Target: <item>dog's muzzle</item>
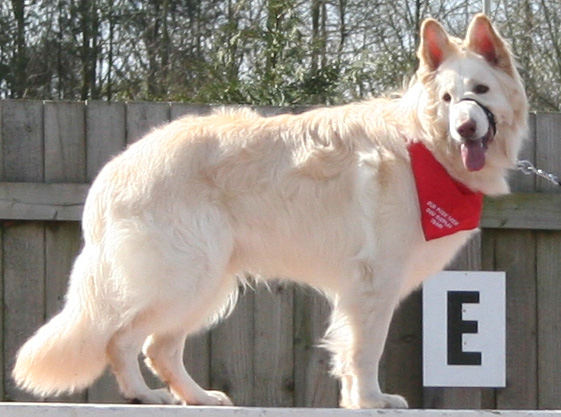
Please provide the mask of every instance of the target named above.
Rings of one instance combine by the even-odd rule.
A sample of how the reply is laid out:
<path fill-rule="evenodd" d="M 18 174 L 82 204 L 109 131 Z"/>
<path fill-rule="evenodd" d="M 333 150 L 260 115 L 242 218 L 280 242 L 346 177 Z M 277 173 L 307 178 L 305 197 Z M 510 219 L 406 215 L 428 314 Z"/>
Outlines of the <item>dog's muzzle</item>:
<path fill-rule="evenodd" d="M 478 101 L 472 98 L 465 98 L 459 101 L 471 101 L 478 105 L 481 108 L 485 114 L 488 120 L 489 126 L 492 131 L 491 133 L 493 137 L 496 135 L 497 130 L 495 117 L 491 110 L 487 107 Z"/>
<path fill-rule="evenodd" d="M 493 139 L 497 131 L 495 116 L 490 109 L 475 99 L 469 98 L 465 98 L 459 101 L 470 101 L 476 104 L 484 113 L 488 121 L 488 130 L 482 137 L 476 138 L 470 138 L 476 126 L 473 121 L 469 121 L 458 128 L 458 133 L 462 136 L 463 140 L 460 147 L 463 164 L 468 171 L 479 171 L 485 166 L 485 154 L 489 144 Z"/>

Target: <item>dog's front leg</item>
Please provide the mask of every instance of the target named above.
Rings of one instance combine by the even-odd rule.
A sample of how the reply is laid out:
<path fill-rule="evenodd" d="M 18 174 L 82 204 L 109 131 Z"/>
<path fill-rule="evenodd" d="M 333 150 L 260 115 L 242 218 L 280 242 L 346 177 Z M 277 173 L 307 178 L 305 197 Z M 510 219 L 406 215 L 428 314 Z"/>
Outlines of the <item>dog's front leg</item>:
<path fill-rule="evenodd" d="M 327 346 L 334 354 L 334 371 L 341 379 L 341 406 L 348 408 L 407 408 L 407 401 L 401 396 L 382 393 L 378 380 L 378 368 L 394 309 L 399 300 L 399 288 L 391 283 L 375 284 L 370 280 L 365 280 L 355 288 L 342 294 L 335 308 L 332 325 L 327 340 Z"/>

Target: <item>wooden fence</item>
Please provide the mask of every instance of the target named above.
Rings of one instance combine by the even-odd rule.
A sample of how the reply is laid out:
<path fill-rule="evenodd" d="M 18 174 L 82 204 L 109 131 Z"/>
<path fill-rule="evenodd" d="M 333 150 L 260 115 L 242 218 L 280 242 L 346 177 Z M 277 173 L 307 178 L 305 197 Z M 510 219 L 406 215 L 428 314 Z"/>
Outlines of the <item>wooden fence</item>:
<path fill-rule="evenodd" d="M 0 401 L 26 401 L 34 399 L 16 388 L 9 376 L 16 350 L 29 335 L 60 308 L 70 266 L 81 245 L 79 219 L 88 184 L 107 160 L 154 126 L 187 114 L 206 114 L 211 106 L 161 103 L 141 103 L 0 101 L 0 324 Z M 482 232 L 463 252 L 453 266 L 460 269 L 502 270 L 507 272 L 507 386 L 503 389 L 423 389 L 421 370 L 421 292 L 416 292 L 403 303 L 394 318 L 382 367 L 382 378 L 386 391 L 405 395 L 413 408 L 515 408 L 528 409 L 561 408 L 561 204 L 561 190 L 541 179 L 513 172 L 512 181 L 516 194 L 507 198 L 486 201 Z M 327 304 L 311 290 L 276 283 L 269 291 L 261 288 L 244 293 L 234 313 L 226 322 L 188 342 L 185 359 L 188 369 L 203 386 L 227 391 L 237 405 L 287 407 L 335 407 L 337 403 L 337 383 L 327 375 L 328 355 L 314 346 L 325 329 L 329 310 Z M 532 138 L 522 156 L 546 170 L 561 173 L 561 114 L 531 114 Z M 115 382 L 110 375 L 105 375 L 87 392 L 52 400 L 83 402 L 121 402 Z M 258 108 L 265 116 L 285 112 L 301 112 L 302 108 Z"/>

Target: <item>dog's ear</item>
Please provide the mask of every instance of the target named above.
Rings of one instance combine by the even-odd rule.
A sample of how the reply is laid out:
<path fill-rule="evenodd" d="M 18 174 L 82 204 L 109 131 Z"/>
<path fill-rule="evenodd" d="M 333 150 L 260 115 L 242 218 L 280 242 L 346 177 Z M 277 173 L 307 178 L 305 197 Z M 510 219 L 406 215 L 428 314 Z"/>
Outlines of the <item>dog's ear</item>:
<path fill-rule="evenodd" d="M 418 57 L 422 65 L 425 65 L 430 71 L 434 71 L 439 67 L 453 48 L 448 34 L 441 24 L 437 21 L 429 18 L 423 21 L 421 28 L 421 39 L 418 51 Z"/>
<path fill-rule="evenodd" d="M 483 14 L 478 14 L 472 20 L 468 28 L 466 38 L 467 48 L 484 57 L 486 61 L 512 75 L 514 68 L 509 50 L 505 43 L 496 31 L 487 17 Z"/>

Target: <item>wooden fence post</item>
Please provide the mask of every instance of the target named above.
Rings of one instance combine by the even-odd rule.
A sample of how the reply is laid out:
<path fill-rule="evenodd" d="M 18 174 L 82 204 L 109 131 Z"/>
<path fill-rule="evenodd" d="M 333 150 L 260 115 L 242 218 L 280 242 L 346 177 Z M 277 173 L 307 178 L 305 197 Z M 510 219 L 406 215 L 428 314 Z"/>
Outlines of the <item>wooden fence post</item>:
<path fill-rule="evenodd" d="M 11 376 L 15 355 L 20 346 L 43 323 L 45 316 L 45 281 L 44 224 L 37 222 L 12 222 L 3 224 L 3 237 L 4 315 L 4 370 L 5 396 L 13 401 L 34 400 L 33 396 L 16 388 Z M 39 102 L 11 101 L 2 103 L 2 143 L 3 169 L 1 174 L 4 181 L 43 181 L 44 175 L 43 144 L 43 104 Z"/>
<path fill-rule="evenodd" d="M 109 159 L 123 150 L 126 144 L 125 113 L 125 103 L 111 103 L 96 101 L 86 102 L 86 167 L 87 179 L 90 183 Z M 125 401 L 120 394 L 118 386 L 112 374 L 107 370 L 88 390 L 88 402 L 104 402 L 121 403 Z"/>

